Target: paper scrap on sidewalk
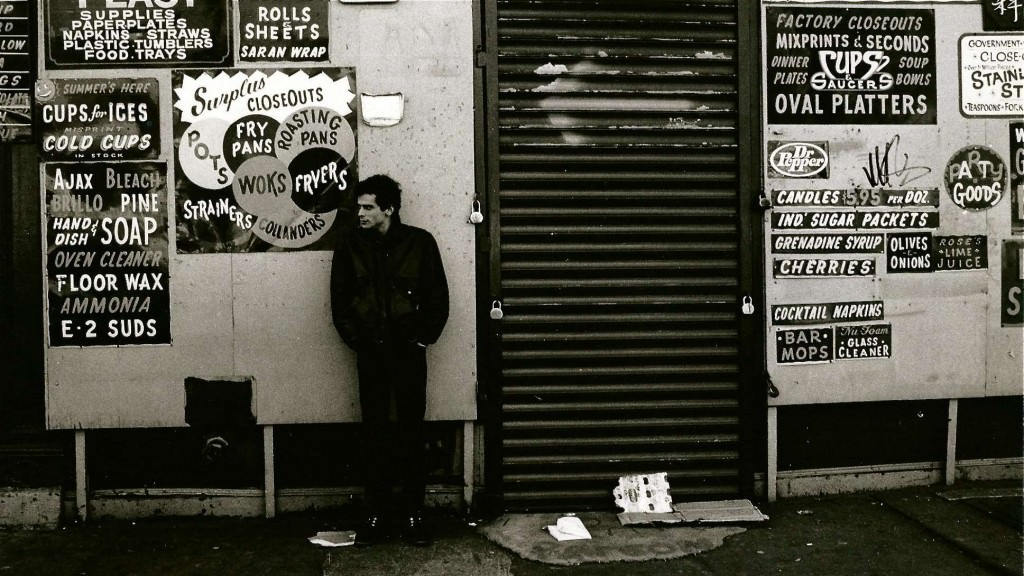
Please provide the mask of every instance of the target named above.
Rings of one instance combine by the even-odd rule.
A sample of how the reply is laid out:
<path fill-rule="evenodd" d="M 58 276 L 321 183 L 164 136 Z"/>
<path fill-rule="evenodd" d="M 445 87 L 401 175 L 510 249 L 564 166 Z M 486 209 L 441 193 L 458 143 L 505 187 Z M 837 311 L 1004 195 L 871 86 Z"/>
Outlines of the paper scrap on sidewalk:
<path fill-rule="evenodd" d="M 763 514 L 748 500 L 725 500 L 719 501 L 679 503 L 672 507 L 680 513 L 684 522 L 720 523 L 737 522 L 760 522 L 768 520 L 768 516 Z"/>
<path fill-rule="evenodd" d="M 673 513 L 672 501 L 669 491 L 670 486 L 667 480 L 667 472 L 652 474 L 643 474 L 619 477 L 619 485 L 612 490 L 617 506 L 630 513 Z"/>
<path fill-rule="evenodd" d="M 548 531 L 556 540 L 561 541 L 578 540 L 591 539 L 591 535 L 578 517 L 572 516 L 565 516 L 558 519 L 555 525 L 550 525 L 545 527 Z"/>
<path fill-rule="evenodd" d="M 354 544 L 356 535 L 355 531 L 322 531 L 307 539 L 312 543 L 324 547 L 334 547 L 349 546 Z"/>

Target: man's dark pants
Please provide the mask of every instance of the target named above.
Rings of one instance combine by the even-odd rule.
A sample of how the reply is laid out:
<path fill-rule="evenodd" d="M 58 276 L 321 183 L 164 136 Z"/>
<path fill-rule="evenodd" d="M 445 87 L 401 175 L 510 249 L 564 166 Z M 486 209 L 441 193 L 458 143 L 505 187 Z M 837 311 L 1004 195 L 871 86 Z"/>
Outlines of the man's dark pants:
<path fill-rule="evenodd" d="M 369 513 L 375 515 L 382 513 L 388 502 L 394 480 L 391 474 L 397 474 L 402 490 L 399 512 L 407 515 L 414 514 L 423 506 L 425 491 L 425 440 L 423 435 L 426 392 L 426 368 L 425 348 L 411 342 L 386 343 L 367 345 L 358 352 L 357 365 L 364 434 L 365 497 Z"/>

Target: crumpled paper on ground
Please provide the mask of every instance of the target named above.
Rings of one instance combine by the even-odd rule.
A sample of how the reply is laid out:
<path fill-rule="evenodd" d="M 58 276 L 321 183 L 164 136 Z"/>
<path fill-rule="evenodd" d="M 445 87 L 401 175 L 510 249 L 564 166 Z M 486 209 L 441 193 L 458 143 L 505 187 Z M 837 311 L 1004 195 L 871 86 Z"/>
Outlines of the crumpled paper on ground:
<path fill-rule="evenodd" d="M 591 539 L 591 535 L 578 517 L 572 516 L 565 516 L 558 519 L 555 525 L 550 525 L 545 527 L 551 535 L 559 541 L 582 540 Z"/>

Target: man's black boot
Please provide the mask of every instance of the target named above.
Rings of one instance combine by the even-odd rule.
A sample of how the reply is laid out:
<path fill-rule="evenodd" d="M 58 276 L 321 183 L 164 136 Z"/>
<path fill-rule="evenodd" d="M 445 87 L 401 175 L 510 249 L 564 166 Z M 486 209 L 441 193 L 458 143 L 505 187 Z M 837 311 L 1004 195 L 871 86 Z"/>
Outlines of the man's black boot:
<path fill-rule="evenodd" d="M 372 515 L 367 517 L 362 525 L 356 532 L 355 544 L 358 546 L 368 546 L 382 542 L 385 535 L 382 520 L 380 516 Z"/>
<path fill-rule="evenodd" d="M 412 545 L 419 546 L 427 546 L 432 543 L 432 539 L 424 524 L 421 514 L 415 514 L 408 517 L 402 533 L 403 538 Z"/>

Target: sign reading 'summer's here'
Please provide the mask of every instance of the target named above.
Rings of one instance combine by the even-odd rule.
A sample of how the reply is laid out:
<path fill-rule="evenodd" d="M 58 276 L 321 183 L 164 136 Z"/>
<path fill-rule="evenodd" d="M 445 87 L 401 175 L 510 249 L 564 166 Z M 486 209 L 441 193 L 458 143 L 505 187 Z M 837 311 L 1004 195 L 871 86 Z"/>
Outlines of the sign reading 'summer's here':
<path fill-rule="evenodd" d="M 49 346 L 114 346 L 170 343 L 166 186 L 166 164 L 157 162 L 127 163 L 50 163 L 43 165 L 45 174 L 48 302 L 47 310 Z"/>

